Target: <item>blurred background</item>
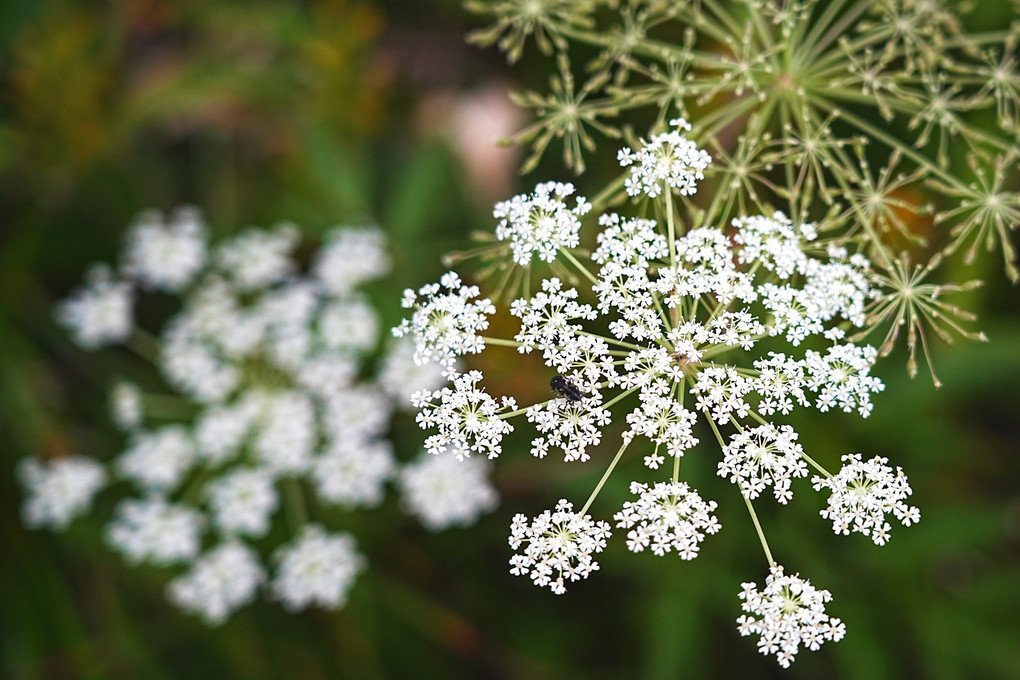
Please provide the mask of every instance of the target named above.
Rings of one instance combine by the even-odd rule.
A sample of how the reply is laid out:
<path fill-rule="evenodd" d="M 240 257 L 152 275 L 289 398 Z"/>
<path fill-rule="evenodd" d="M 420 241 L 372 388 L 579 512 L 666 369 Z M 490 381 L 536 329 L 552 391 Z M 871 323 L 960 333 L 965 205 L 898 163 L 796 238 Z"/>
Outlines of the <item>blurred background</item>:
<path fill-rule="evenodd" d="M 761 502 L 759 512 L 777 559 L 833 593 L 831 612 L 846 621 L 848 636 L 816 653 L 803 652 L 788 672 L 735 632 L 740 581 L 763 581 L 766 565 L 736 489 L 715 477 L 712 457 L 688 456 L 693 483 L 719 502 L 725 531 L 707 541 L 695 562 L 630 554 L 621 539 L 610 543 L 599 573 L 559 598 L 507 573 L 506 527 L 515 511 L 533 515 L 563 496 L 583 500 L 602 470 L 599 453 L 587 468 L 505 454 L 496 471 L 503 504 L 474 527 L 431 535 L 401 514 L 394 498 L 353 520 L 352 528 L 371 564 L 341 612 L 289 615 L 276 605 L 259 601 L 212 630 L 165 602 L 163 570 L 129 568 L 102 544 L 103 506 L 62 535 L 24 530 L 14 465 L 25 456 L 79 453 L 108 459 L 123 443 L 106 418 L 105 391 L 129 358 L 112 351 L 82 352 L 53 323 L 52 305 L 78 282 L 88 262 L 113 260 L 124 229 L 140 209 L 190 203 L 202 207 L 216 236 L 291 219 L 313 236 L 337 224 L 375 220 L 391 235 L 395 274 L 372 292 L 387 323 L 400 319 L 399 292 L 438 277 L 443 253 L 467 246 L 470 231 L 491 228 L 491 203 L 544 179 L 572 180 L 552 153 L 533 175 L 518 177 L 519 153 L 493 144 L 527 122 L 506 97 L 507 90 L 545 83 L 549 64 L 526 57 L 510 71 L 497 51 L 469 47 L 462 36 L 479 24 L 454 0 L 93 2 L 3 0 L 0 17 L 0 677 L 13 679 L 144 678 L 732 678 L 1020 678 L 1020 305 L 994 257 L 967 273 L 990 281 L 969 298 L 991 343 L 934 347 L 944 388 L 936 391 L 924 374 L 911 381 L 897 355 L 877 368 L 887 387 L 868 421 L 840 414 L 793 419 L 804 443 L 826 464 L 851 451 L 887 456 L 909 474 L 923 521 L 913 528 L 896 527 L 890 545 L 879 549 L 863 536 L 835 537 L 817 514 L 824 497 L 804 492 L 786 509 Z M 508 350 L 483 367 L 524 403 L 548 388 Z M 414 455 L 422 436 L 409 416 L 398 416 L 393 437 L 404 460 Z M 596 502 L 608 513 L 628 492 L 618 483 Z M 615 152 L 591 159 L 591 175 L 611 170 Z"/>

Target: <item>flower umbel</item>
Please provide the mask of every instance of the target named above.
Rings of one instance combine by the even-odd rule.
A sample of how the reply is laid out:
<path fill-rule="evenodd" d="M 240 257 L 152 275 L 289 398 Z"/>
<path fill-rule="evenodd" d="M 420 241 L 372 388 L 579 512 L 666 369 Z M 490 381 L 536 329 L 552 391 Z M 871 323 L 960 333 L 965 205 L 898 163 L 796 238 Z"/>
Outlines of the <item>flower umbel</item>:
<path fill-rule="evenodd" d="M 553 511 L 546 510 L 531 521 L 523 514 L 515 515 L 510 528 L 509 546 L 516 551 L 524 546 L 523 552 L 514 555 L 510 561 L 512 575 L 529 575 L 534 583 L 541 587 L 548 587 L 556 594 L 566 593 L 566 581 L 576 581 L 586 578 L 600 566 L 591 556 L 602 551 L 611 532 L 609 523 L 592 520 L 591 516 L 575 512 L 571 503 L 561 498 Z"/>
<path fill-rule="evenodd" d="M 905 503 L 905 499 L 913 493 L 901 468 L 891 468 L 886 457 L 877 456 L 865 462 L 859 453 L 842 456 L 843 466 L 836 475 L 829 477 L 813 476 L 812 483 L 816 490 L 827 489 L 831 491 L 827 508 L 820 511 L 821 516 L 832 521 L 834 533 L 847 535 L 853 531 L 869 536 L 876 545 L 883 545 L 888 541 L 890 525 L 886 520 L 886 514 L 892 514 L 906 527 L 920 520 L 920 510 Z"/>
<path fill-rule="evenodd" d="M 777 565 L 771 569 L 764 590 L 759 591 L 756 583 L 743 583 L 740 597 L 744 614 L 737 619 L 739 633 L 745 636 L 755 634 L 759 636 L 758 649 L 764 655 L 775 654 L 779 664 L 785 668 L 789 667 L 801 645 L 813 651 L 827 640 L 838 641 L 845 635 L 845 625 L 837 618 L 831 618 L 824 612 L 825 604 L 831 600 L 830 591 L 815 589 L 808 580 L 799 578 L 798 574 L 786 575 L 782 566 Z"/>
<path fill-rule="evenodd" d="M 112 395 L 112 419 L 126 437 L 124 449 L 105 464 L 83 456 L 22 463 L 21 475 L 29 495 L 22 512 L 28 526 L 63 529 L 109 481 L 126 482 L 136 493 L 119 501 L 106 533 L 110 544 L 128 561 L 180 568 L 166 592 L 172 602 L 215 626 L 264 591 L 290 610 L 342 607 L 358 574 L 367 566 L 350 534 L 330 533 L 319 521 L 318 513 L 376 507 L 401 468 L 387 434 L 394 405 L 406 406 L 411 393 L 439 389 L 446 379 L 441 366 L 414 366 L 415 349 L 452 367 L 460 353 L 482 349 L 475 332 L 485 327 L 488 301 L 470 301 L 475 294 L 452 274 L 443 278 L 447 293 L 426 289 L 425 317 L 447 325 L 420 348 L 405 340 L 389 347 L 382 361 L 384 377 L 375 376 L 364 366 L 379 344 L 379 318 L 360 286 L 387 273 L 390 263 L 383 230 L 365 225 L 328 231 L 321 248 L 309 257 L 297 257 L 300 233 L 292 224 L 269 230 L 251 228 L 213 246 L 199 211 L 189 208 L 176 211 L 166 221 L 154 210 L 142 214 L 128 232 L 119 270 L 99 265 L 89 271 L 87 287 L 59 305 L 57 317 L 86 350 L 118 342 L 156 365 L 173 394 L 151 394 L 130 382 L 118 381 Z M 484 460 L 466 467 L 408 465 L 406 478 L 415 480 L 417 516 L 429 527 L 470 524 L 496 504 Z M 179 306 L 156 333 L 134 318 L 134 302 L 155 289 L 179 300 Z M 460 435 L 475 445 L 487 436 L 467 414 Z M 497 418 L 488 430 L 510 427 Z M 269 566 L 269 553 L 277 554 L 275 569 Z"/>
<path fill-rule="evenodd" d="M 743 617 L 740 632 L 760 634 L 761 648 L 787 666 L 801 644 L 815 650 L 823 639 L 840 639 L 843 624 L 826 616 L 821 606 L 830 596 L 797 577 L 785 577 L 774 558 L 752 503 L 768 489 L 781 505 L 792 502 L 795 482 L 816 469 L 815 489 L 827 486 L 835 492 L 824 515 L 844 534 L 852 526 L 884 543 L 884 511 L 913 522 L 917 512 L 902 504 L 906 486 L 875 465 L 866 474 L 849 465 L 836 478 L 808 454 L 794 427 L 775 421 L 795 409 L 838 410 L 867 417 L 884 385 L 871 371 L 879 353 L 847 337 L 866 324 L 868 305 L 880 295 L 869 258 L 829 239 L 821 229 L 780 212 L 741 215 L 721 224 L 688 225 L 681 217 L 682 197 L 693 194 L 709 163 L 707 154 L 678 130 L 655 136 L 637 151 L 622 150 L 620 164 L 631 169 L 626 186 L 641 214 L 601 213 L 589 264 L 577 256 L 584 252 L 548 240 L 546 253 L 558 256 L 548 277 L 531 265 L 535 243 L 519 240 L 536 232 L 521 206 L 521 224 L 512 228 L 508 205 L 524 205 L 534 197 L 518 197 L 497 208 L 498 230 L 522 254 L 504 275 L 526 293 L 508 305 L 521 327 L 511 338 L 479 337 L 470 349 L 540 355 L 557 396 L 518 408 L 512 396 L 497 400 L 482 389 L 482 371 L 450 372 L 451 385 L 415 396 L 419 426 L 428 431 L 426 450 L 441 454 L 451 446 L 456 457 L 505 455 L 504 440 L 521 414 L 535 427 L 530 452 L 540 459 L 557 450 L 573 466 L 600 459 L 598 450 L 613 421 L 625 423 L 618 450 L 579 512 L 566 498 L 534 519 L 518 514 L 510 527 L 511 570 L 558 594 L 599 567 L 594 557 L 609 541 L 610 527 L 587 513 L 629 453 L 661 477 L 650 483 L 630 481 L 634 499 L 613 516 L 631 551 L 696 558 L 705 535 L 720 531 L 715 505 L 682 478 L 681 462 L 704 455 L 696 428 L 706 428 L 718 444 L 717 473 L 738 486 L 772 572 L 764 593 L 745 583 L 745 609 L 761 618 Z M 412 335 L 424 359 L 442 363 L 464 354 L 463 350 L 429 352 L 436 339 L 459 325 L 438 314 L 432 322 L 421 313 L 428 301 L 397 329 Z M 583 241 L 588 218 L 571 214 L 569 234 Z M 452 281 L 422 291 L 454 290 Z M 481 291 L 472 288 L 463 299 L 480 297 Z"/>

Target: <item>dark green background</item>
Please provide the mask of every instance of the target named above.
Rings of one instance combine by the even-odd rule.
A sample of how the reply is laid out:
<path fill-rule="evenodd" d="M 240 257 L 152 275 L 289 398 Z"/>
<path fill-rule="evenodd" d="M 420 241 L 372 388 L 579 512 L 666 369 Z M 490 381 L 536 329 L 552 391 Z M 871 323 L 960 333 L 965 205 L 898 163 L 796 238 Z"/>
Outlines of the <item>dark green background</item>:
<path fill-rule="evenodd" d="M 213 631 L 174 609 L 162 597 L 167 572 L 129 568 L 102 546 L 101 519 L 79 521 L 64 535 L 23 530 L 14 467 L 24 456 L 78 453 L 110 458 L 122 443 L 106 420 L 105 391 L 115 375 L 138 371 L 134 357 L 114 350 L 86 353 L 72 345 L 52 321 L 52 303 L 75 285 L 88 262 L 114 259 L 124 227 L 139 209 L 193 203 L 205 209 L 216 235 L 288 218 L 305 227 L 311 238 L 334 224 L 374 217 L 391 236 L 396 266 L 392 279 L 372 290 L 388 323 L 400 318 L 395 303 L 402 288 L 436 278 L 444 251 L 467 246 L 470 230 L 489 227 L 486 203 L 474 196 L 452 149 L 416 124 L 415 107 L 429 91 L 474 88 L 499 77 L 541 87 L 545 62 L 529 58 L 509 72 L 498 54 L 466 46 L 462 34 L 476 23 L 451 0 L 351 4 L 335 3 L 129 1 L 84 4 L 5 0 L 0 7 L 0 676 L 4 678 L 539 678 L 1020 678 L 1020 331 L 1015 290 L 1006 284 L 994 256 L 959 275 L 988 278 L 990 285 L 969 296 L 991 343 L 934 348 L 944 388 L 936 392 L 924 375 L 909 381 L 898 354 L 878 367 L 887 387 L 870 419 L 812 414 L 792 420 L 815 458 L 833 466 L 843 452 L 885 455 L 908 472 L 923 519 L 915 528 L 894 527 L 890 545 L 879 549 L 863 536 L 835 537 L 817 513 L 825 501 L 802 481 L 790 508 L 761 501 L 759 512 L 778 560 L 834 594 L 829 612 L 845 619 L 848 636 L 816 653 L 803 652 L 786 673 L 735 632 L 740 581 L 762 581 L 767 567 L 735 488 L 715 477 L 712 449 L 690 453 L 684 468 L 707 497 L 718 499 L 724 532 L 708 539 L 695 562 L 628 553 L 619 535 L 604 554 L 601 571 L 559 598 L 507 573 L 506 527 L 513 512 L 536 513 L 563 495 L 582 502 L 602 469 L 608 450 L 583 468 L 509 452 L 498 462 L 503 505 L 473 528 L 430 535 L 402 515 L 392 496 L 383 507 L 344 518 L 371 562 L 342 612 L 287 615 L 275 604 L 259 602 Z M 592 509 L 605 518 L 624 500 L 627 471 L 641 475 L 640 466 L 623 468 Z M 408 416 L 400 416 L 393 432 L 403 459 L 412 456 L 422 436 Z M 551 153 L 537 174 L 519 180 L 519 185 L 566 176 Z M 497 374 L 521 373 L 509 351 L 485 367 Z M 609 142 L 591 172 L 605 175 L 613 163 L 616 142 Z M 97 517 L 109 516 L 110 497 L 99 502 Z M 532 390 L 545 389 L 539 372 Z"/>

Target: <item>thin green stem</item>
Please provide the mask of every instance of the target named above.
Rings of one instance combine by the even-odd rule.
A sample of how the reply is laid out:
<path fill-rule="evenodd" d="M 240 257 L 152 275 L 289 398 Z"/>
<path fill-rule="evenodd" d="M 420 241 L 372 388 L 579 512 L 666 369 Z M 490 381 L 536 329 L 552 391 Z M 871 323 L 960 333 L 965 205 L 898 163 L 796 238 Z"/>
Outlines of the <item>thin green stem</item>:
<path fill-rule="evenodd" d="M 743 499 L 751 517 L 767 559 L 771 567 L 775 567 L 776 563 L 773 557 L 758 518 L 751 502 L 743 493 L 740 494 Z"/>
<path fill-rule="evenodd" d="M 616 454 L 597 485 L 579 512 L 582 516 L 586 513 L 590 506 L 597 496 L 612 473 L 623 454 L 629 444 L 629 440 L 625 440 Z"/>
<path fill-rule="evenodd" d="M 565 248 L 561 248 L 560 253 L 580 272 L 593 284 L 597 284 L 598 280 L 587 268 L 583 266 L 569 250 Z"/>

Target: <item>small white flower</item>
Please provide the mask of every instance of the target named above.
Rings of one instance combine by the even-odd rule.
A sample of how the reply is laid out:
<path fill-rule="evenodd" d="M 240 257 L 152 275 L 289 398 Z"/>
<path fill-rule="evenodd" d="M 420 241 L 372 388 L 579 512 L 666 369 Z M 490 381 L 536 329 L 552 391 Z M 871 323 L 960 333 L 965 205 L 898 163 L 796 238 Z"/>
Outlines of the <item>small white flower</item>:
<path fill-rule="evenodd" d="M 179 425 L 171 425 L 156 431 L 134 434 L 130 447 L 117 457 L 116 464 L 118 471 L 125 477 L 133 481 L 145 490 L 170 491 L 176 489 L 195 461 L 195 446 L 187 429 Z"/>
<path fill-rule="evenodd" d="M 514 429 L 500 414 L 516 409 L 516 400 L 505 396 L 499 402 L 477 386 L 483 375 L 477 371 L 470 371 L 464 374 L 451 374 L 451 385 L 434 392 L 423 391 L 412 396 L 412 402 L 420 411 L 415 419 L 423 430 L 436 427 L 439 431 L 425 440 L 425 448 L 430 453 L 442 453 L 451 447 L 458 457 L 465 457 L 473 453 L 481 453 L 490 458 L 496 458 L 502 451 L 501 444 L 503 437 Z"/>
<path fill-rule="evenodd" d="M 104 468 L 92 459 L 80 456 L 71 456 L 43 463 L 33 458 L 23 460 L 18 467 L 18 474 L 29 495 L 22 508 L 22 514 L 26 525 L 32 528 L 48 527 L 57 530 L 63 530 L 72 519 L 88 510 L 96 493 L 104 486 L 107 480 Z"/>
<path fill-rule="evenodd" d="M 319 317 L 318 324 L 319 336 L 324 347 L 328 350 L 361 353 L 373 349 L 377 344 L 379 332 L 379 325 L 376 313 L 366 300 L 351 296 L 331 303 L 324 307 Z"/>
<path fill-rule="evenodd" d="M 661 556 L 674 550 L 684 560 L 694 559 L 698 553 L 705 534 L 716 534 L 722 527 L 713 513 L 717 506 L 715 501 L 704 501 L 695 489 L 682 482 L 656 483 L 651 489 L 645 484 L 631 482 L 631 493 L 639 495 L 639 500 L 625 502 L 622 510 L 613 516 L 618 528 L 630 529 L 627 536 L 627 546 L 631 551 L 640 552 L 650 547 L 654 554 Z"/>
<path fill-rule="evenodd" d="M 543 404 L 533 405 L 527 409 L 527 421 L 534 423 L 537 431 L 543 435 L 532 439 L 531 454 L 539 458 L 544 458 L 552 447 L 563 451 L 565 461 L 587 461 L 590 457 L 587 451 L 589 447 L 596 447 L 601 441 L 602 429 L 610 423 L 611 417 L 610 412 L 601 405 L 602 399 L 600 394 L 595 393 L 578 401 L 573 401 L 562 398 L 554 398 Z"/>
<path fill-rule="evenodd" d="M 215 626 L 224 622 L 233 611 L 254 600 L 259 586 L 265 579 L 265 575 L 256 555 L 251 549 L 236 541 L 229 541 L 209 551 L 196 560 L 188 571 L 170 582 L 168 589 L 168 598 L 182 610 L 199 615 L 208 625 Z"/>
<path fill-rule="evenodd" d="M 634 218 L 628 219 L 614 213 L 600 215 L 598 223 L 604 229 L 597 235 L 598 247 L 592 254 L 591 258 L 594 262 L 604 265 L 611 263 L 624 267 L 633 266 L 643 269 L 647 268 L 650 262 L 665 258 L 668 254 L 666 237 L 657 231 L 657 223 L 653 220 Z"/>
<path fill-rule="evenodd" d="M 769 423 L 752 429 L 744 429 L 732 436 L 730 442 L 722 450 L 724 457 L 718 466 L 718 475 L 738 485 L 743 495 L 749 499 L 755 499 L 767 486 L 771 485 L 776 499 L 784 504 L 792 499 L 791 481 L 793 477 L 807 477 L 807 467 L 803 457 L 803 449 L 797 441 L 798 435 L 790 425 L 776 426 Z"/>
<path fill-rule="evenodd" d="M 817 392 L 816 407 L 823 412 L 836 407 L 848 413 L 856 409 L 862 417 L 867 417 L 872 409 L 871 394 L 884 390 L 884 385 L 879 378 L 869 375 L 878 353 L 873 347 L 845 344 L 831 347 L 824 356 L 817 352 L 808 349 L 804 359 L 808 387 Z"/>
<path fill-rule="evenodd" d="M 498 501 L 498 496 L 488 477 L 490 468 L 490 462 L 479 457 L 459 459 L 453 452 L 437 455 L 424 453 L 401 469 L 397 480 L 402 496 L 403 503 L 410 513 L 416 516 L 428 530 L 437 531 L 453 526 L 468 526 L 475 523 L 480 515 L 495 508 Z"/>
<path fill-rule="evenodd" d="M 211 483 L 208 488 L 209 504 L 215 524 L 220 531 L 228 535 L 244 535 L 254 537 L 262 537 L 268 531 L 270 518 L 278 504 L 278 496 L 275 489 L 272 476 L 266 471 L 259 469 L 240 469 L 229 473 Z"/>
<path fill-rule="evenodd" d="M 379 278 L 390 272 L 391 262 L 386 250 L 386 241 L 384 232 L 379 227 L 344 227 L 331 230 L 327 235 L 325 242 L 317 254 L 312 271 L 313 275 L 325 288 L 329 295 L 338 297 L 345 296 L 361 283 Z"/>
<path fill-rule="evenodd" d="M 223 402 L 238 388 L 242 381 L 242 375 L 235 366 L 219 356 L 209 344 L 196 338 L 185 327 L 171 325 L 165 335 L 161 346 L 160 367 L 170 384 L 179 390 L 186 396 L 204 404 L 213 404 Z"/>
<path fill-rule="evenodd" d="M 719 424 L 728 423 L 731 416 L 746 417 L 750 408 L 744 398 L 751 392 L 752 384 L 749 379 L 739 374 L 733 366 L 718 366 L 712 365 L 699 371 L 694 385 L 691 389 L 692 393 L 697 395 L 696 405 L 698 409 L 711 416 Z"/>
<path fill-rule="evenodd" d="M 776 273 L 780 278 L 787 279 L 795 273 L 806 275 L 810 261 L 802 250 L 804 242 L 813 240 L 816 236 L 816 230 L 812 224 L 795 225 L 783 212 L 776 211 L 771 218 L 763 216 L 747 216 L 734 218 L 731 224 L 738 230 L 734 237 L 734 242 L 742 246 L 738 252 L 738 259 L 741 264 L 760 263 L 767 269 Z"/>
<path fill-rule="evenodd" d="M 294 266 L 289 255 L 297 244 L 299 232 L 293 225 L 281 225 L 272 231 L 250 228 L 215 249 L 215 260 L 219 270 L 230 277 L 240 291 L 250 291 L 266 287 L 281 281 L 293 272 Z"/>
<path fill-rule="evenodd" d="M 119 380 L 111 389 L 109 398 L 111 419 L 120 430 L 128 432 L 135 430 L 140 426 L 143 416 L 142 394 L 140 388 L 134 383 Z"/>
<path fill-rule="evenodd" d="M 528 518 L 522 514 L 515 515 L 510 527 L 509 545 L 514 551 L 524 546 L 523 552 L 513 555 L 510 560 L 510 574 L 515 575 L 529 575 L 535 584 L 541 587 L 548 587 L 556 594 L 566 593 L 565 581 L 577 581 L 587 577 L 600 566 L 591 556 L 603 550 L 611 533 L 610 525 L 603 521 L 594 521 L 590 515 L 581 515 L 573 511 L 572 504 L 561 498 L 553 511 L 546 510 L 529 523 Z"/>
<path fill-rule="evenodd" d="M 242 444 L 250 432 L 254 418 L 258 410 L 257 400 L 250 398 L 240 403 L 227 406 L 216 406 L 208 408 L 198 417 L 195 427 L 195 437 L 198 455 L 213 465 L 218 465 L 234 457 L 239 451 Z"/>
<path fill-rule="evenodd" d="M 827 508 L 820 511 L 821 516 L 832 521 L 834 533 L 848 535 L 852 530 L 870 537 L 876 545 L 883 545 L 888 541 L 890 526 L 885 516 L 890 513 L 907 527 L 920 520 L 919 509 L 904 502 L 913 492 L 902 469 L 889 467 L 887 458 L 877 456 L 863 463 L 861 454 L 851 454 L 842 456 L 843 466 L 835 476 L 829 478 L 813 477 L 812 482 L 816 491 L 826 487 L 831 491 Z"/>
<path fill-rule="evenodd" d="M 348 592 L 356 577 L 364 568 L 364 559 L 356 550 L 353 537 L 348 534 L 327 534 L 321 527 L 309 525 L 293 544 L 282 549 L 278 554 L 280 565 L 271 586 L 274 594 L 288 610 L 295 611 L 315 605 L 325 609 L 338 609 L 346 603 Z"/>
<path fill-rule="evenodd" d="M 166 223 L 160 211 L 150 210 L 138 215 L 128 234 L 123 260 L 123 272 L 136 281 L 142 288 L 176 292 L 186 287 L 206 263 L 206 229 L 199 211 L 191 206 L 175 209 Z"/>
<path fill-rule="evenodd" d="M 192 508 L 179 505 L 168 504 L 162 497 L 152 497 L 144 500 L 124 500 L 117 505 L 115 518 L 107 528 L 107 536 L 112 546 L 124 554 L 125 558 L 131 563 L 148 562 L 159 565 L 168 565 L 192 560 L 200 550 L 200 532 L 203 522 L 201 514 Z"/>
<path fill-rule="evenodd" d="M 134 297 L 133 291 L 129 283 L 114 280 L 110 269 L 104 265 L 93 265 L 86 274 L 86 285 L 67 299 L 58 304 L 56 311 L 57 320 L 71 331 L 74 342 L 86 349 L 95 349 L 101 346 L 121 342 L 129 337 L 134 327 L 132 308 Z"/>
<path fill-rule="evenodd" d="M 393 329 L 393 334 L 397 337 L 409 335 L 414 339 L 416 347 L 414 358 L 419 365 L 433 360 L 447 367 L 453 366 L 457 358 L 465 354 L 482 352 L 485 342 L 478 334 L 489 327 L 487 316 L 495 313 L 495 307 L 489 299 L 474 300 L 479 296 L 478 286 L 463 286 L 457 273 L 449 272 L 442 276 L 439 283 L 425 285 L 416 293 L 410 289 L 405 290 L 402 304 L 403 308 L 414 308 L 412 316 Z"/>
<path fill-rule="evenodd" d="M 578 233 L 581 223 L 579 218 L 587 213 L 592 207 L 584 197 L 578 197 L 573 209 L 562 200 L 574 193 L 574 186 L 569 183 L 547 182 L 536 185 L 533 193 L 517 195 L 510 199 L 496 204 L 492 216 L 499 221 L 495 234 L 500 241 L 509 240 L 515 262 L 523 266 L 530 264 L 536 254 L 541 261 L 552 262 L 561 248 L 576 248 L 579 243 Z"/>
<path fill-rule="evenodd" d="M 340 439 L 316 459 L 311 470 L 318 496 L 325 502 L 337 504 L 346 508 L 376 506 L 382 501 L 384 494 L 384 485 L 392 476 L 396 467 L 391 444 L 384 440 Z"/>
<path fill-rule="evenodd" d="M 261 463 L 274 473 L 281 474 L 300 473 L 308 469 L 316 442 L 316 416 L 315 405 L 307 395 L 296 391 L 285 391 L 268 397 L 260 417 L 252 445 Z"/>
<path fill-rule="evenodd" d="M 830 618 L 824 611 L 825 604 L 832 599 L 829 591 L 815 589 L 807 579 L 800 579 L 799 575 L 785 576 L 781 565 L 771 568 L 764 591 L 759 591 L 755 583 L 743 583 L 740 596 L 743 611 L 748 612 L 737 619 L 739 633 L 743 636 L 755 634 L 759 635 L 758 648 L 763 655 L 775 654 L 780 665 L 787 669 L 802 645 L 815 652 L 825 640 L 838 641 L 845 635 L 845 625 L 837 618 Z"/>
<path fill-rule="evenodd" d="M 683 456 L 685 452 L 698 444 L 698 440 L 693 434 L 693 426 L 696 421 L 696 414 L 685 408 L 672 397 L 649 390 L 640 393 L 641 406 L 627 415 L 627 422 L 631 427 L 625 436 L 631 438 L 637 435 L 645 436 L 658 446 L 665 445 L 667 453 L 674 457 Z"/>
<path fill-rule="evenodd" d="M 676 119 L 669 122 L 678 129 L 654 136 L 635 153 L 626 147 L 619 151 L 618 158 L 621 166 L 631 166 L 631 173 L 625 184 L 627 193 L 632 196 L 643 194 L 655 198 L 665 190 L 676 190 L 681 196 L 696 193 L 696 182 L 704 178 L 704 171 L 711 162 L 710 156 L 679 130 L 689 131 L 690 127 L 684 119 Z"/>

